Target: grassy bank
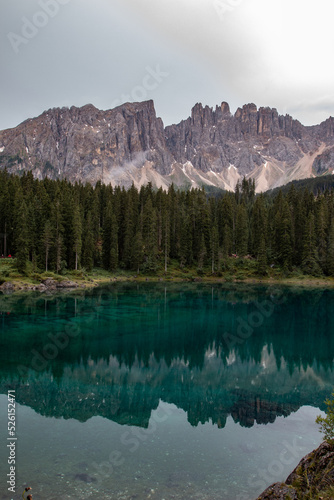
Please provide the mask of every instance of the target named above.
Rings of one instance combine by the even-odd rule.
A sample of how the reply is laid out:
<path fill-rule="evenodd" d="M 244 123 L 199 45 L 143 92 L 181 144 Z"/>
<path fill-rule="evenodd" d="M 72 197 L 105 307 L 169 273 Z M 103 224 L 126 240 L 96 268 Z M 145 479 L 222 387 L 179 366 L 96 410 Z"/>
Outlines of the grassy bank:
<path fill-rule="evenodd" d="M 32 290 L 48 278 L 60 283 L 66 281 L 74 282 L 81 288 L 89 288 L 112 282 L 136 281 L 137 282 L 154 281 L 177 282 L 210 282 L 231 283 L 235 282 L 273 284 L 312 286 L 323 286 L 330 287 L 334 286 L 334 278 L 321 276 L 317 277 L 303 274 L 298 270 L 287 272 L 277 268 L 268 268 L 264 275 L 258 275 L 256 261 L 248 259 L 240 259 L 228 258 L 221 266 L 221 271 L 214 273 L 208 268 L 199 269 L 195 268 L 181 268 L 177 262 L 171 262 L 166 273 L 163 269 L 157 268 L 154 272 L 146 273 L 137 273 L 119 269 L 114 272 L 107 271 L 101 268 L 95 268 L 89 271 L 83 269 L 76 271 L 67 271 L 61 274 L 56 274 L 52 272 L 32 272 L 26 275 L 21 274 L 16 270 L 15 259 L 0 259 L 0 285 L 11 283 L 14 285 L 14 290 Z"/>

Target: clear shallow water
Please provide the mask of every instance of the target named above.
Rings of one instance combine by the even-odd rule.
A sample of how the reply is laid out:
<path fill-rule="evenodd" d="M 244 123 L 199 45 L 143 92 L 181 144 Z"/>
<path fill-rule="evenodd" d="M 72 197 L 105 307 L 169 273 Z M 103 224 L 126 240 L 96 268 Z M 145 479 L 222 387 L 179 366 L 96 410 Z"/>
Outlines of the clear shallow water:
<path fill-rule="evenodd" d="M 87 292 L 55 296 L 0 297 L 0 448 L 0 483 L 8 472 L 6 443 L 7 391 L 15 388 L 18 403 L 17 414 L 17 499 L 27 483 L 33 487 L 34 498 L 95 499 L 210 499 L 243 500 L 255 498 L 267 486 L 275 481 L 284 480 L 301 458 L 322 441 L 314 419 L 324 407 L 323 400 L 331 394 L 334 383 L 333 292 L 322 290 L 307 291 L 247 286 L 145 285 L 116 285 Z M 4 486 L 1 498 L 10 498 Z"/>

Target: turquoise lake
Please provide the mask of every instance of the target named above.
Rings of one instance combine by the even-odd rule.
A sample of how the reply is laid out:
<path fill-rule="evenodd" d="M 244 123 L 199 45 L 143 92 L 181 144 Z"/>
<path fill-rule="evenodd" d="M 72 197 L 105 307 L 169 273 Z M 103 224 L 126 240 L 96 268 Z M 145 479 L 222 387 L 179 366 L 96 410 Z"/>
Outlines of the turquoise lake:
<path fill-rule="evenodd" d="M 324 400 L 331 395 L 334 387 L 334 291 L 257 285 L 144 283 L 140 284 L 113 284 L 88 291 L 78 291 L 56 295 L 0 295 L 0 499 L 19 499 L 25 486 L 31 486 L 34 500 L 78 499 L 153 500 L 189 499 L 208 500 L 252 500 L 273 482 L 285 480 L 301 458 L 323 441 L 314 419 L 325 410 Z M 8 471 L 7 390 L 16 390 L 16 494 L 9 493 L 6 484 Z"/>

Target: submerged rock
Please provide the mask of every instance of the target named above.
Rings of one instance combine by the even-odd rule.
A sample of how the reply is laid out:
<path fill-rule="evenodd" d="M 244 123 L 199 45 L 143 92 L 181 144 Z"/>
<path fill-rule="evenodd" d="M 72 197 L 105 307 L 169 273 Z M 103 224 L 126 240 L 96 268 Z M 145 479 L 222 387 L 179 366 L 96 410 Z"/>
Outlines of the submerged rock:
<path fill-rule="evenodd" d="M 285 483 L 275 483 L 265 490 L 256 500 L 282 500 L 280 499 L 301 500 L 307 498 L 318 498 L 329 499 L 334 498 L 334 445 L 324 442 L 317 449 L 305 456 L 294 470 L 288 477 Z"/>
<path fill-rule="evenodd" d="M 75 481 L 76 480 L 82 481 L 88 484 L 96 482 L 97 480 L 96 478 L 91 476 L 86 473 L 77 473 L 74 477 Z"/>

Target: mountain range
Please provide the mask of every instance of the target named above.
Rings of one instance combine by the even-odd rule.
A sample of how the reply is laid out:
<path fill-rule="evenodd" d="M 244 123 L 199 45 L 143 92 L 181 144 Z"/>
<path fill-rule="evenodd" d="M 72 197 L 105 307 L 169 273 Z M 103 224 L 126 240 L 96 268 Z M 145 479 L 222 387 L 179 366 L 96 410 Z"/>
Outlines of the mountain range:
<path fill-rule="evenodd" d="M 80 181 L 94 184 L 98 181 L 129 187 L 134 183 L 137 188 L 150 182 L 155 187 L 167 188 L 172 184 L 182 188 L 209 186 L 233 191 L 238 180 L 244 177 L 255 179 L 257 192 L 263 191 L 283 185 L 290 181 L 334 173 L 334 118 L 330 117 L 319 125 L 305 126 L 288 115 L 280 116 L 275 108 L 263 107 L 257 108 L 255 104 L 247 104 L 232 114 L 226 101 L 214 109 L 199 103 L 193 107 L 190 117 L 177 124 L 164 127 L 163 121 L 156 114 L 153 100 L 139 103 L 127 103 L 110 110 L 102 111 L 90 104 L 79 107 L 49 109 L 36 118 L 29 119 L 14 128 L 0 131 L 0 168 L 6 168 L 11 174 L 31 170 L 39 180 L 47 176 L 52 179 L 65 178 L 72 182 Z"/>

